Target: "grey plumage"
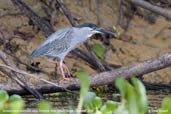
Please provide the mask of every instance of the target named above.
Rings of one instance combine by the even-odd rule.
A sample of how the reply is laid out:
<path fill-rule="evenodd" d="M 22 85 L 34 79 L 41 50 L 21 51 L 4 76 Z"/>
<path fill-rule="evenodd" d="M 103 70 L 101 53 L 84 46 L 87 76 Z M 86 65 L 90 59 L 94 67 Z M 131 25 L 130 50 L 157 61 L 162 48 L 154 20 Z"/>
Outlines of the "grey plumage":
<path fill-rule="evenodd" d="M 41 45 L 36 48 L 38 49 L 36 49 L 31 53 L 31 57 L 41 56 L 56 57 L 60 57 L 57 55 L 59 55 L 64 52 L 68 49 L 70 45 L 69 44 L 71 39 L 69 37 L 72 33 L 73 30 L 72 27 L 67 27 L 69 28 L 62 29 L 54 33 L 47 38 L 44 42 L 40 44 Z"/>

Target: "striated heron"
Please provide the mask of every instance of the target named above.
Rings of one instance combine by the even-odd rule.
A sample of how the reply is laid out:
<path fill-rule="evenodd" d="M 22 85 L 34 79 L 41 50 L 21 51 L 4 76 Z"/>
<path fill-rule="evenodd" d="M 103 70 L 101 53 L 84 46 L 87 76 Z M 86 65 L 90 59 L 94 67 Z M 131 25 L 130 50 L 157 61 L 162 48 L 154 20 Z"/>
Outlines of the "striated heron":
<path fill-rule="evenodd" d="M 63 63 L 65 57 L 69 52 L 77 47 L 82 43 L 86 41 L 87 39 L 93 35 L 98 33 L 100 34 L 104 33 L 107 34 L 114 35 L 114 33 L 110 31 L 108 31 L 94 24 L 89 23 L 85 23 L 77 26 L 69 27 L 62 29 L 59 30 L 55 32 L 51 35 L 43 42 L 31 53 L 31 57 L 42 56 L 46 56 L 52 58 L 56 58 L 60 59 L 60 63 L 59 64 L 60 68 L 63 78 L 64 79 L 68 79 L 65 75 L 66 72 L 70 74 L 69 71 L 68 67 Z"/>

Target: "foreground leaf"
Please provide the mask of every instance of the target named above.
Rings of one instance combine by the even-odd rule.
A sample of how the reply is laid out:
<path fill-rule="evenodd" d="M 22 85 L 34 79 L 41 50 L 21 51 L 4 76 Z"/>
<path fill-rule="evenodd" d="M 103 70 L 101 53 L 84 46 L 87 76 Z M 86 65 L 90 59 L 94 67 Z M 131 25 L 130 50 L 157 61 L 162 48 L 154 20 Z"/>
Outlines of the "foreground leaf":
<path fill-rule="evenodd" d="M 161 108 L 158 110 L 158 114 L 171 114 L 171 98 L 166 97 L 166 98 L 163 99 Z"/>

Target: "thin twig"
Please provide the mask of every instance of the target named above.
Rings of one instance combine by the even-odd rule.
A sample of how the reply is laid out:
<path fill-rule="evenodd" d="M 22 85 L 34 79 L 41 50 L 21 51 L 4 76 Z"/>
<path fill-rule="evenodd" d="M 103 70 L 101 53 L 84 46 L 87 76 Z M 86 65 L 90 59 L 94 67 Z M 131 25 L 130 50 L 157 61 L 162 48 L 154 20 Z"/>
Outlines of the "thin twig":
<path fill-rule="evenodd" d="M 0 62 L 0 67 L 3 67 L 15 72 L 26 75 L 39 81 L 39 80 L 54 86 L 60 88 L 61 88 L 67 91 L 67 92 L 71 92 L 71 91 L 65 88 L 61 87 L 54 83 L 39 77 L 38 79 L 37 76 L 34 75 L 26 72 L 25 71 L 14 68 L 11 67 L 4 64 L 1 64 Z"/>
<path fill-rule="evenodd" d="M 118 11 L 117 24 L 115 25 L 120 25 L 120 23 L 122 19 L 122 11 L 123 13 L 122 8 L 122 0 L 118 0 Z"/>
<path fill-rule="evenodd" d="M 33 89 L 28 86 L 29 85 L 24 76 L 13 71 L 14 72 L 12 72 L 14 76 L 15 74 L 17 78 L 25 84 L 24 88 L 32 94 L 37 98 L 42 99 L 44 98 L 39 92 Z M 0 57 L 4 63 L 11 67 L 14 67 L 12 68 L 17 69 L 15 66 L 15 65 L 12 64 L 7 57 L 6 54 L 1 51 L 0 52 Z"/>
<path fill-rule="evenodd" d="M 101 10 L 100 5 L 100 0 L 96 0 L 95 3 L 96 1 L 96 13 L 97 21 L 97 25 L 100 25 L 101 24 L 100 15 L 100 8 Z"/>
<path fill-rule="evenodd" d="M 52 27 L 48 22 L 41 18 L 32 10 L 25 4 L 26 3 L 21 0 L 11 0 L 13 3 L 14 4 L 21 10 L 23 14 L 27 16 L 32 20 L 35 25 L 40 25 L 38 27 L 43 31 L 45 32 L 47 36 L 48 36 L 54 32 L 53 28 Z"/>
<path fill-rule="evenodd" d="M 5 54 L 6 53 L 15 59 L 15 61 L 16 61 L 26 66 L 27 67 L 32 69 L 36 71 L 39 71 L 48 75 L 49 75 L 49 73 L 41 69 L 28 64 L 23 61 L 19 58 L 17 57 L 13 54 L 8 52 L 9 51 L 4 50 Z"/>
<path fill-rule="evenodd" d="M 40 99 L 40 98 L 39 96 L 38 98 L 37 94 L 40 94 L 36 92 L 38 91 L 32 91 L 32 89 L 30 89 L 30 87 L 23 81 L 17 77 L 16 78 L 12 72 L 8 72 L 4 69 L 0 67 L 0 71 L 7 75 L 8 77 L 15 81 L 23 88 L 29 92 L 31 91 L 35 94 L 33 94 L 35 97 Z M 42 100 L 43 98 L 44 100 L 44 97 L 41 97 Z"/>
<path fill-rule="evenodd" d="M 59 0 L 56 0 L 56 1 L 60 6 L 63 12 L 69 21 L 72 26 L 75 26 L 76 24 L 70 12 L 66 6 Z"/>

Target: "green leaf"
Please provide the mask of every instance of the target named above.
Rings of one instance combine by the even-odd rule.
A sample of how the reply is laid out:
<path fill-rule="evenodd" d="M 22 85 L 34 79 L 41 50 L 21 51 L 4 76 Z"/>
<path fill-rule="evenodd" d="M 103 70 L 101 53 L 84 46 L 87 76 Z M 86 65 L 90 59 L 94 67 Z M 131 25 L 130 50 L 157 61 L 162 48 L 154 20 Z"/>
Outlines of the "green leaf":
<path fill-rule="evenodd" d="M 87 92 L 84 96 L 83 98 L 84 104 L 83 104 L 86 109 L 88 110 L 93 109 L 93 100 L 96 96 L 97 95 L 93 92 Z"/>
<path fill-rule="evenodd" d="M 103 113 L 101 114 L 109 114 L 109 110 L 108 112 L 106 105 L 107 104 L 103 105 L 100 111 Z"/>
<path fill-rule="evenodd" d="M 96 108 L 100 108 L 102 105 L 102 99 L 99 97 L 95 97 L 93 100 L 93 104 L 94 104 Z"/>
<path fill-rule="evenodd" d="M 124 103 L 120 103 L 122 104 L 118 104 L 118 106 L 116 110 L 115 110 L 113 114 L 130 114 L 128 110 L 127 109 L 127 108 Z"/>
<path fill-rule="evenodd" d="M 3 111 L 4 107 L 4 103 L 0 102 L 0 113 Z"/>
<path fill-rule="evenodd" d="M 137 103 L 138 105 L 136 106 L 139 106 L 139 113 L 143 114 L 147 112 L 148 105 L 147 101 L 148 102 L 147 100 L 146 91 L 144 86 L 141 81 L 140 81 L 137 79 L 133 77 L 132 79 L 131 77 L 131 80 L 135 89 L 136 93 L 137 93 L 136 98 L 137 96 Z"/>
<path fill-rule="evenodd" d="M 116 87 L 119 91 L 123 100 L 124 99 L 126 98 L 127 87 L 126 89 L 126 80 L 122 77 L 120 77 L 116 79 L 115 84 Z"/>
<path fill-rule="evenodd" d="M 24 101 L 20 100 L 16 101 L 10 103 L 11 114 L 19 114 L 22 110 L 24 106 Z M 14 110 L 16 111 L 13 111 Z"/>
<path fill-rule="evenodd" d="M 17 95 L 12 95 L 11 97 L 10 95 L 9 102 L 14 102 L 20 100 L 22 100 L 21 96 Z"/>
<path fill-rule="evenodd" d="M 108 110 L 113 112 L 118 106 L 118 103 L 113 101 L 107 101 L 106 104 L 106 106 Z"/>
<path fill-rule="evenodd" d="M 38 107 L 40 114 L 54 114 L 56 113 L 52 111 L 52 107 L 50 103 L 47 101 L 41 101 L 38 103 Z"/>
<path fill-rule="evenodd" d="M 166 98 L 163 99 L 161 108 L 159 108 L 158 113 L 159 114 L 171 114 L 171 98 L 166 97 Z"/>
<path fill-rule="evenodd" d="M 137 97 L 133 87 L 131 86 L 133 85 L 131 85 L 127 82 L 126 81 L 127 93 L 128 106 L 129 112 L 131 114 L 138 114 L 138 110 L 139 111 L 138 109 L 137 102 L 136 96 Z"/>
<path fill-rule="evenodd" d="M 0 90 L 0 103 L 5 103 L 7 100 L 8 102 L 9 96 L 5 90 Z"/>
<path fill-rule="evenodd" d="M 101 110 L 102 114 L 113 114 L 116 109 L 117 109 L 118 105 L 119 104 L 113 101 L 108 101 L 102 106 Z"/>
<path fill-rule="evenodd" d="M 80 92 L 80 96 L 83 97 L 84 97 L 84 95 L 88 92 L 90 84 L 90 82 L 88 78 L 88 73 L 84 71 L 78 71 L 74 74 L 79 78 L 80 82 L 80 88 L 81 88 Z"/>
<path fill-rule="evenodd" d="M 88 78 L 88 73 L 84 71 L 78 71 L 74 74 L 79 78 L 80 84 L 80 97 L 77 110 L 81 110 L 84 102 L 87 100 L 85 100 L 86 98 L 86 93 L 88 92 L 90 84 L 90 82 Z"/>
<path fill-rule="evenodd" d="M 20 96 L 18 95 L 14 95 L 10 96 L 9 100 L 9 104 L 10 104 L 8 108 L 10 108 L 7 110 L 11 110 L 11 113 L 9 114 L 19 114 L 23 108 L 25 104 L 24 103 L 24 102 Z"/>
<path fill-rule="evenodd" d="M 104 50 L 105 52 L 105 47 L 103 45 L 99 44 L 94 44 L 92 47 L 92 49 L 99 58 L 102 59 L 103 58 Z"/>

